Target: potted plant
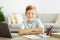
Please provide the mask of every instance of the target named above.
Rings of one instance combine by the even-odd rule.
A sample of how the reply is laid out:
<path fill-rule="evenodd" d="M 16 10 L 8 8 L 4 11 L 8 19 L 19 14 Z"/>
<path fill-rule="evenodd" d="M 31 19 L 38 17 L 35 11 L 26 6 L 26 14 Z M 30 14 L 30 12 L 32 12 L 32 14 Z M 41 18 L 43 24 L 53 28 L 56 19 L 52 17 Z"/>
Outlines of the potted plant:
<path fill-rule="evenodd" d="M 2 11 L 1 10 L 2 7 L 0 7 L 0 22 L 6 21 L 5 20 L 5 18 Z"/>

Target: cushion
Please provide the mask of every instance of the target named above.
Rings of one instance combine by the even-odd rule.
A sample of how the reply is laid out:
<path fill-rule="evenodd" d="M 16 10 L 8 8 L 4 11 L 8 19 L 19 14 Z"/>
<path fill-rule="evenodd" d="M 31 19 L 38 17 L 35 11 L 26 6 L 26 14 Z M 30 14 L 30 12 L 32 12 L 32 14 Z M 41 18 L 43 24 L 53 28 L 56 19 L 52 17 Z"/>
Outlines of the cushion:
<path fill-rule="evenodd" d="M 19 14 L 12 14 L 8 17 L 8 22 L 9 20 L 10 24 L 21 24 L 21 23 L 23 20 L 21 15 Z"/>
<path fill-rule="evenodd" d="M 13 13 L 11 16 L 10 14 L 11 24 L 16 24 L 17 23 L 17 19 L 15 15 Z"/>
<path fill-rule="evenodd" d="M 55 23 L 59 23 L 60 25 L 60 15 L 56 18 Z"/>

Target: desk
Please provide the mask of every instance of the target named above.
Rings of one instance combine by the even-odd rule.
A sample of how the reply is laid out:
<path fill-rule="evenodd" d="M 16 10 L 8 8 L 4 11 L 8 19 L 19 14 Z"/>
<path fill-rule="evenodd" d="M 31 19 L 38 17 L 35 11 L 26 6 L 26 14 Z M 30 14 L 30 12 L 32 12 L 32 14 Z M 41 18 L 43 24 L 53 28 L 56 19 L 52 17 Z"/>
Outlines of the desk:
<path fill-rule="evenodd" d="M 52 37 L 59 38 L 60 40 L 60 33 L 52 33 Z"/>
<path fill-rule="evenodd" d="M 60 39 L 51 37 L 45 38 L 34 39 L 30 39 L 20 36 L 22 37 L 14 38 L 0 38 L 0 40 L 60 40 Z"/>

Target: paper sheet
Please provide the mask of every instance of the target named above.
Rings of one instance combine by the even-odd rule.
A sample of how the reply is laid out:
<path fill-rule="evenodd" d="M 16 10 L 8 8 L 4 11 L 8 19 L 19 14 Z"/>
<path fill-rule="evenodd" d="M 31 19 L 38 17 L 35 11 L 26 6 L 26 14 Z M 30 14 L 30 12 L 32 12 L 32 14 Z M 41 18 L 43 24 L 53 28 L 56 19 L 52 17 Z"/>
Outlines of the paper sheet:
<path fill-rule="evenodd" d="M 37 35 L 23 35 L 23 37 L 34 39 L 42 38 L 46 37 L 50 37 L 46 35 L 39 34 Z"/>
<path fill-rule="evenodd" d="M 49 37 L 49 36 L 42 34 L 38 34 L 38 36 L 42 36 L 44 38 L 45 37 Z"/>

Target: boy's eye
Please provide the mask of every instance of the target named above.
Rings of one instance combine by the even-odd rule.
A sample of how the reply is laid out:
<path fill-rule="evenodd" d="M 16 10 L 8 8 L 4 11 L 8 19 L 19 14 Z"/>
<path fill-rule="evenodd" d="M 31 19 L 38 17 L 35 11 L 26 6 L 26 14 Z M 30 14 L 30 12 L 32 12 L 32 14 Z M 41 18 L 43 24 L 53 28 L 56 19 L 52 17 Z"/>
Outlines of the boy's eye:
<path fill-rule="evenodd" d="M 32 14 L 33 14 L 33 13 L 32 12 Z"/>
<path fill-rule="evenodd" d="M 32 13 L 27 13 L 30 14 Z"/>
<path fill-rule="evenodd" d="M 33 12 L 32 14 L 34 14 Z"/>
<path fill-rule="evenodd" d="M 27 13 L 30 14 L 35 14 L 33 13 Z"/>

